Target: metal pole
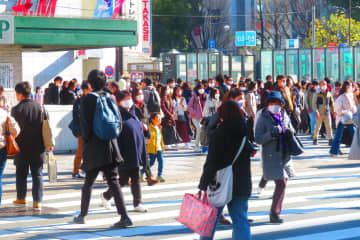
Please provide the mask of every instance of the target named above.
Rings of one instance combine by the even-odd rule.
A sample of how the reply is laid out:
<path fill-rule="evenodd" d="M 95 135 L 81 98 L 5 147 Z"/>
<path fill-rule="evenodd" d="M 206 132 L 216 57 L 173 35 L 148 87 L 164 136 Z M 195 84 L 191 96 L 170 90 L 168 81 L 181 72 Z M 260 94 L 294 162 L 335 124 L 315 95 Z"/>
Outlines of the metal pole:
<path fill-rule="evenodd" d="M 352 2 L 353 1 L 349 0 L 349 38 L 348 43 L 349 41 L 349 47 L 351 47 L 351 25 L 352 9 L 352 5 L 351 7 Z"/>
<path fill-rule="evenodd" d="M 312 7 L 312 48 L 316 48 L 316 42 L 315 27 L 315 23 L 316 7 L 316 2 L 315 2 Z"/>

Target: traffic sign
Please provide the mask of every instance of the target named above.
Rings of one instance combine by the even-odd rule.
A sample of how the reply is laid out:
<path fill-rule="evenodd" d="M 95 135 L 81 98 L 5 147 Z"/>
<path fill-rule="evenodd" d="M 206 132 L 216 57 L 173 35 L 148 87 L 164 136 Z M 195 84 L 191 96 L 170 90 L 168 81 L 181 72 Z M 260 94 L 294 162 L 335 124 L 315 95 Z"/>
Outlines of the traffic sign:
<path fill-rule="evenodd" d="M 216 40 L 214 39 L 209 39 L 208 42 L 208 49 L 216 49 Z"/>
<path fill-rule="evenodd" d="M 106 66 L 105 69 L 105 74 L 109 77 L 114 75 L 114 68 L 111 66 Z"/>
<path fill-rule="evenodd" d="M 256 46 L 256 32 L 254 31 L 242 31 L 240 32 L 236 32 L 235 45 L 238 46 Z"/>

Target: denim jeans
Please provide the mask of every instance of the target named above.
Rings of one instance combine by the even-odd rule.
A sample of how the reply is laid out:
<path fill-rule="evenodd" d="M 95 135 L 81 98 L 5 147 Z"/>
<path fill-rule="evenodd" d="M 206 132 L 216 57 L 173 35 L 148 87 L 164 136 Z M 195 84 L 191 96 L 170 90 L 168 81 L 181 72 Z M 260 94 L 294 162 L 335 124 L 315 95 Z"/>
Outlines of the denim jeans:
<path fill-rule="evenodd" d="M 4 170 L 6 165 L 7 155 L 6 147 L 5 147 L 1 149 L 0 150 L 0 204 L 1 206 L 2 192 L 2 178 Z"/>
<path fill-rule="evenodd" d="M 309 113 L 310 121 L 310 125 L 311 135 L 314 135 L 314 132 L 316 124 L 316 118 L 315 113 L 316 112 L 312 111 Z"/>
<path fill-rule="evenodd" d="M 234 196 L 231 202 L 227 205 L 228 207 L 229 213 L 233 223 L 233 228 L 232 239 L 235 240 L 250 240 L 251 238 L 250 229 L 250 225 L 248 221 L 248 213 L 247 215 L 248 207 L 248 198 L 244 197 L 242 197 Z M 200 237 L 200 240 L 211 240 L 215 237 L 214 236 L 216 229 L 216 227 L 220 219 L 223 209 L 223 207 L 219 207 L 221 208 L 218 208 L 218 214 L 217 221 L 216 221 L 212 237 Z"/>
<path fill-rule="evenodd" d="M 340 122 L 338 125 L 334 139 L 330 150 L 330 154 L 339 155 L 340 153 L 340 147 L 343 134 L 344 128 L 346 125 L 350 131 L 350 133 L 353 137 L 355 132 L 355 127 L 353 124 L 345 125 Z"/>
<path fill-rule="evenodd" d="M 163 155 L 162 151 L 157 151 L 157 154 L 149 154 L 150 160 L 150 167 L 152 167 L 155 163 L 156 158 L 158 162 L 158 176 L 162 176 L 163 172 Z"/>

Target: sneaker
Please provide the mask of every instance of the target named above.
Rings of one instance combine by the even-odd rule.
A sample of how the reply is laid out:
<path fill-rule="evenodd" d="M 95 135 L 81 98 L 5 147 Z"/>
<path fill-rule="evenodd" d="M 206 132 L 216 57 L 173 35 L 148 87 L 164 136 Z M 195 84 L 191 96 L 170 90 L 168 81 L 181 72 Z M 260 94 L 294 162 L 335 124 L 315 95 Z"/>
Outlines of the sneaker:
<path fill-rule="evenodd" d="M 148 212 L 148 210 L 144 205 L 140 204 L 138 206 L 134 207 L 134 211 L 136 212 L 140 212 L 143 213 Z"/>
<path fill-rule="evenodd" d="M 332 146 L 333 140 L 334 139 L 330 139 L 328 145 L 331 146 Z"/>
<path fill-rule="evenodd" d="M 318 145 L 318 140 L 313 140 L 313 145 Z"/>
<path fill-rule="evenodd" d="M 101 193 L 100 196 L 101 201 L 104 208 L 108 210 L 111 210 L 111 204 L 109 200 L 106 200 L 103 193 Z"/>
<path fill-rule="evenodd" d="M 283 223 L 283 219 L 280 218 L 279 215 L 275 214 L 270 214 L 270 223 L 281 224 Z"/>
<path fill-rule="evenodd" d="M 202 152 L 202 147 L 195 147 L 195 151 L 198 152 Z"/>
<path fill-rule="evenodd" d="M 84 179 L 84 177 L 79 173 L 73 173 L 72 176 L 73 179 Z"/>
<path fill-rule="evenodd" d="M 17 200 L 19 199 L 13 201 L 14 206 L 15 205 L 25 205 L 26 203 L 26 199 L 22 200 Z"/>
<path fill-rule="evenodd" d="M 162 176 L 158 176 L 157 179 L 161 182 L 165 182 L 165 180 Z"/>
<path fill-rule="evenodd" d="M 140 175 L 140 181 L 142 182 L 146 182 L 145 175 L 146 174 L 142 173 Z"/>
<path fill-rule="evenodd" d="M 194 148 L 189 144 L 191 143 L 186 143 L 185 145 L 185 149 L 191 150 Z"/>
<path fill-rule="evenodd" d="M 125 228 L 133 225 L 133 224 L 130 218 L 127 216 L 128 217 L 121 218 L 121 220 L 113 225 L 115 226 L 113 227 L 118 228 Z"/>
<path fill-rule="evenodd" d="M 74 217 L 73 222 L 79 224 L 85 224 L 85 217 L 78 215 L 80 216 Z"/>
<path fill-rule="evenodd" d="M 33 203 L 33 210 L 36 211 L 41 211 L 41 203 Z"/>
<path fill-rule="evenodd" d="M 264 188 L 259 187 L 257 190 L 257 194 L 260 195 L 263 193 L 264 189 Z"/>
<path fill-rule="evenodd" d="M 148 184 L 148 186 L 152 186 L 160 182 L 159 181 L 159 180 L 155 178 L 152 176 L 148 178 L 146 178 L 146 180 Z"/>

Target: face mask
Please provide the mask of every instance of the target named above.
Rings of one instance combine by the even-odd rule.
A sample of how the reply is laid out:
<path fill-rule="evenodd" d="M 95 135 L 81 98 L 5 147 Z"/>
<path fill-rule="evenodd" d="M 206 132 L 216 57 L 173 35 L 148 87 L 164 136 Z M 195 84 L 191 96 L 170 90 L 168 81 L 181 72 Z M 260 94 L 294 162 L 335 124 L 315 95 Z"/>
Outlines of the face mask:
<path fill-rule="evenodd" d="M 168 89 L 165 91 L 165 95 L 169 95 L 170 94 L 170 90 Z"/>
<path fill-rule="evenodd" d="M 170 87 L 175 88 L 176 84 L 175 83 L 171 83 Z"/>
<path fill-rule="evenodd" d="M 136 79 L 136 83 L 140 83 L 141 81 L 141 79 Z"/>
<path fill-rule="evenodd" d="M 238 104 L 241 109 L 244 105 L 244 100 L 239 100 L 238 103 Z"/>
<path fill-rule="evenodd" d="M 230 85 L 234 84 L 233 83 L 233 81 L 231 81 L 227 84 Z"/>
<path fill-rule="evenodd" d="M 240 90 L 242 91 L 246 91 L 247 90 L 246 87 L 241 87 Z"/>
<path fill-rule="evenodd" d="M 317 86 L 315 88 L 317 93 L 318 92 L 319 93 L 320 92 L 320 88 L 321 87 Z"/>
<path fill-rule="evenodd" d="M 210 87 L 212 88 L 216 86 L 215 85 L 214 83 L 210 83 L 209 86 Z"/>
<path fill-rule="evenodd" d="M 199 94 L 204 94 L 205 93 L 204 89 L 200 89 L 198 90 Z"/>
<path fill-rule="evenodd" d="M 136 100 L 140 102 L 142 102 L 144 99 L 144 95 L 138 95 L 137 97 L 136 95 Z"/>
<path fill-rule="evenodd" d="M 349 87 L 348 89 L 348 93 L 352 93 L 354 91 L 353 87 Z"/>
<path fill-rule="evenodd" d="M 128 99 L 130 100 L 123 101 L 123 107 L 128 109 L 132 107 L 133 106 L 133 102 L 132 99 Z"/>
<path fill-rule="evenodd" d="M 268 106 L 268 111 L 272 113 L 272 114 L 276 114 L 280 113 L 281 109 L 281 106 L 279 105 L 270 105 L 272 106 Z"/>
<path fill-rule="evenodd" d="M 215 94 L 215 99 L 219 100 L 220 96 L 220 94 Z"/>
<path fill-rule="evenodd" d="M 177 96 L 182 96 L 182 91 L 179 91 L 177 94 Z"/>
<path fill-rule="evenodd" d="M 328 89 L 326 85 L 323 85 L 321 88 L 321 90 L 326 91 Z"/>

